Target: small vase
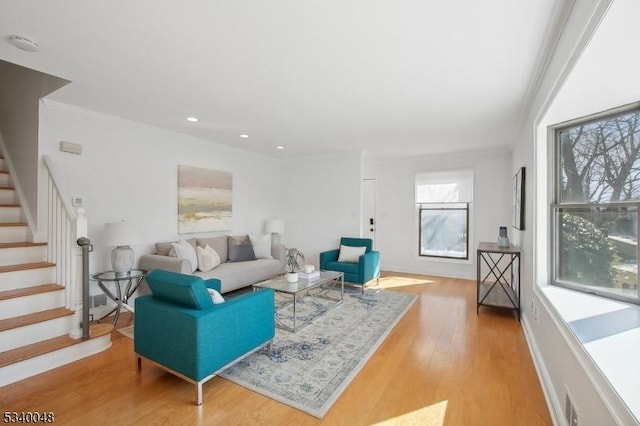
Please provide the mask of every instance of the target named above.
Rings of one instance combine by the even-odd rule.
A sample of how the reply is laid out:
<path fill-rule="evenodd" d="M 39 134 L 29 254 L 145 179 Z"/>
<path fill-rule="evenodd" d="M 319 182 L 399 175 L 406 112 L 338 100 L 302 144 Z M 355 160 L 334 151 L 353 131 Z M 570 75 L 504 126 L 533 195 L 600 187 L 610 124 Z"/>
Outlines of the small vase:
<path fill-rule="evenodd" d="M 497 241 L 497 243 L 498 247 L 503 248 L 508 248 L 510 244 L 509 239 L 507 233 L 507 227 L 502 225 L 499 229 L 499 235 Z"/>
<path fill-rule="evenodd" d="M 287 282 L 292 283 L 299 281 L 298 280 L 298 273 L 296 272 L 292 272 L 294 273 L 289 272 L 288 274 L 287 272 Z"/>

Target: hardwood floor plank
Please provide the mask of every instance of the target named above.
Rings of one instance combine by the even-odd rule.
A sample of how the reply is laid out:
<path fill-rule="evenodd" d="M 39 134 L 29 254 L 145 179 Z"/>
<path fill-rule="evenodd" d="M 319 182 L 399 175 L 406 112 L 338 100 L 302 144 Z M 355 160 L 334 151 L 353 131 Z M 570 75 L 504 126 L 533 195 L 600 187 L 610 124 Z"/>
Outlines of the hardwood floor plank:
<path fill-rule="evenodd" d="M 193 404 L 194 386 L 144 362 L 141 374 L 136 372 L 132 341 L 117 332 L 113 332 L 113 347 L 108 351 L 38 376 L 0 389 L 0 405 L 14 411 L 52 410 L 56 415 L 56 423 L 74 425 L 97 424 L 173 424 L 178 425 L 241 424 L 352 425 L 356 424 L 487 425 L 551 425 L 551 420 L 520 324 L 512 313 L 486 309 L 476 316 L 474 281 L 387 272 L 379 287 L 419 295 L 418 299 L 339 398 L 324 418 L 320 420 L 218 377 L 204 385 L 204 405 L 197 407 Z M 131 317 L 123 314 L 118 327 L 131 324 Z"/>

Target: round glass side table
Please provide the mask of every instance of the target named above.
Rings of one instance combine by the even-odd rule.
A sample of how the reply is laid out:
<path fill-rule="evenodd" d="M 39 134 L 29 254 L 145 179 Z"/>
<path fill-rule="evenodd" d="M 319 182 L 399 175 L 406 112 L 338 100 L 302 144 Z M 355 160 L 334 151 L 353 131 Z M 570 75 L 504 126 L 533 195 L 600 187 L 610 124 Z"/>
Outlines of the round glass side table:
<path fill-rule="evenodd" d="M 107 296 L 118 305 L 96 321 L 99 322 L 108 316 L 115 312 L 113 320 L 113 326 L 117 324 L 122 309 L 125 309 L 134 314 L 134 307 L 128 304 L 129 298 L 133 295 L 144 278 L 148 271 L 141 269 L 133 269 L 126 274 L 118 274 L 114 271 L 106 271 L 93 274 L 89 277 L 92 281 L 96 281 L 98 285 Z M 106 283 L 115 283 L 115 293 L 106 286 Z"/>

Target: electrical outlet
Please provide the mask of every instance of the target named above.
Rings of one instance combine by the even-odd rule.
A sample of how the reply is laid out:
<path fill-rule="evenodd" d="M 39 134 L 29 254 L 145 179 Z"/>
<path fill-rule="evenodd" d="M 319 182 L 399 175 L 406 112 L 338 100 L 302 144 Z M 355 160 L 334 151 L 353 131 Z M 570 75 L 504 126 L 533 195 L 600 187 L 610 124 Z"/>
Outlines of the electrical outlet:
<path fill-rule="evenodd" d="M 534 305 L 534 320 L 537 324 L 538 320 L 538 306 L 536 305 Z"/>

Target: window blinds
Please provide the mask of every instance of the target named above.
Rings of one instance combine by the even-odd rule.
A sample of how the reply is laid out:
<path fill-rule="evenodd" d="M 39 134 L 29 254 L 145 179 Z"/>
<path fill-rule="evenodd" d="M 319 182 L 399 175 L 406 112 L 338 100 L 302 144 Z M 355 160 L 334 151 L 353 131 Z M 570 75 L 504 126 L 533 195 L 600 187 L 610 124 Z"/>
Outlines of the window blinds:
<path fill-rule="evenodd" d="M 451 171 L 425 172 L 415 174 L 415 200 L 416 204 L 440 203 L 469 203 L 473 202 L 473 170 L 453 170 Z"/>

